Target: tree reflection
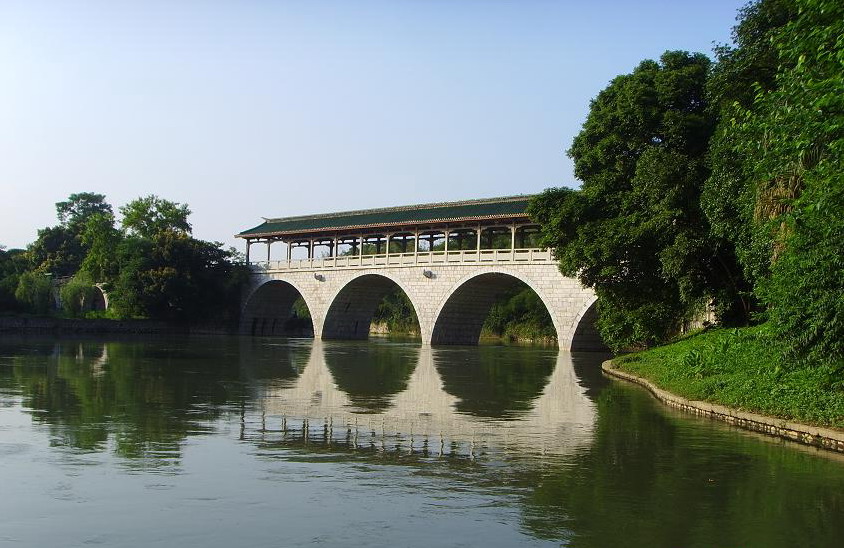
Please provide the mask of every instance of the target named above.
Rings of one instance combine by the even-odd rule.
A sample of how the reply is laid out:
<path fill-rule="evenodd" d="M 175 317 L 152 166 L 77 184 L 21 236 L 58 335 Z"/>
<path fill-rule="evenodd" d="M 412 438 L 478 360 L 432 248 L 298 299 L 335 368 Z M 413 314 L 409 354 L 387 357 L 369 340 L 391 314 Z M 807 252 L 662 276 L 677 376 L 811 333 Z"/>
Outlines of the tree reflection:
<path fill-rule="evenodd" d="M 838 461 L 817 458 L 812 452 L 756 440 L 754 435 L 736 435 L 719 424 L 691 421 L 670 410 L 657 409 L 647 393 L 637 388 L 613 383 L 598 396 L 599 418 L 593 446 L 562 463 L 524 470 L 518 482 L 531 487 L 524 511 L 524 525 L 536 536 L 549 539 L 572 538 L 576 546 L 807 546 L 806 532 L 812 532 L 811 545 L 832 546 L 844 528 L 839 518 L 844 514 L 844 489 L 819 489 L 823 477 L 844 487 L 844 471 Z"/>
<path fill-rule="evenodd" d="M 196 338 L 106 342 L 0 340 L 0 395 L 18 397 L 35 422 L 47 428 L 55 445 L 79 451 L 115 451 L 132 469 L 177 463 L 187 438 L 219 427 L 231 443 L 254 444 L 259 459 L 302 460 L 321 464 L 357 462 L 404 467 L 414 478 L 414 488 L 469 504 L 477 494 L 492 494 L 508 512 L 514 507 L 523 531 L 533 537 L 578 546 L 834 546 L 844 534 L 844 469 L 841 458 L 818 458 L 813 451 L 734 432 L 717 423 L 692 419 L 659 406 L 644 390 L 605 379 L 598 368 L 600 355 L 557 356 L 553 351 L 513 348 L 422 349 L 407 345 Z M 368 415 L 362 421 L 332 421 L 330 411 L 347 409 L 349 399 L 360 409 L 384 412 L 387 422 Z M 283 415 L 273 411 L 273 403 L 285 412 L 298 408 L 294 392 L 315 415 Z M 360 467 L 351 482 L 379 473 L 380 467 Z M 327 474 L 345 474 L 349 469 L 321 468 Z M 402 427 L 385 435 L 384 422 Z M 315 404 L 311 397 L 317 390 L 323 398 Z M 436 426 L 427 433 L 423 428 L 427 420 Z M 330 398 L 326 386 L 343 398 Z M 453 415 L 454 398 L 462 415 Z"/>
<path fill-rule="evenodd" d="M 314 340 L 310 339 L 262 339 L 251 337 L 238 338 L 237 355 L 236 359 L 240 365 L 240 376 L 243 381 L 260 385 L 265 388 L 287 386 L 297 378 L 305 368 L 311 354 Z"/>
<path fill-rule="evenodd" d="M 257 378 L 279 379 L 294 376 L 310 347 L 287 347 L 282 351 L 268 344 L 250 353 L 250 368 L 240 368 L 238 347 L 208 339 L 179 339 L 173 340 L 122 341 L 104 343 L 59 341 L 55 342 L 21 341 L 0 346 L 1 355 L 11 356 L 12 367 L 0 369 L 7 385 L 12 384 L 20 391 L 24 407 L 30 409 L 34 420 L 49 425 L 53 443 L 88 451 L 102 451 L 112 444 L 116 454 L 131 459 L 164 457 L 171 459 L 180 456 L 182 443 L 188 435 L 205 432 L 220 414 L 234 405 L 251 400 Z"/>
<path fill-rule="evenodd" d="M 533 402 L 541 393 L 555 367 L 557 350 L 544 351 L 528 347 L 481 346 L 468 348 L 436 348 L 433 355 L 435 365 L 443 381 L 444 389 L 459 400 L 456 406 L 459 412 L 478 416 L 499 418 L 514 416 L 530 410 Z"/>

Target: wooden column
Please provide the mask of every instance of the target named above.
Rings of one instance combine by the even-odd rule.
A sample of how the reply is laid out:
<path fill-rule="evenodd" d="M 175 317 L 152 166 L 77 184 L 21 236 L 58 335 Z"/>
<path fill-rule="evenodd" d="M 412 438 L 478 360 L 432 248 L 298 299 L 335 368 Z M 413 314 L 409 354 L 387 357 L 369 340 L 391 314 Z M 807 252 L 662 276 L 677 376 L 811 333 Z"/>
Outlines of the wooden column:
<path fill-rule="evenodd" d="M 271 255 L 271 246 L 272 240 L 268 238 L 267 241 L 267 262 L 269 263 Z"/>

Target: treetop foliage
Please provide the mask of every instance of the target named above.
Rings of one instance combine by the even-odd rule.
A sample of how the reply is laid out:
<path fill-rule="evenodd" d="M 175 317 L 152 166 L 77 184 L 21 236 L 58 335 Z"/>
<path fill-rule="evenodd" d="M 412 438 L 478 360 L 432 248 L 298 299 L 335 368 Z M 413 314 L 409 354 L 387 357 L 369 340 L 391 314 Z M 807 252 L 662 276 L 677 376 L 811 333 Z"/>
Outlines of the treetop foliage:
<path fill-rule="evenodd" d="M 89 217 L 95 214 L 113 214 L 112 206 L 105 201 L 105 196 L 101 194 L 86 192 L 71 194 L 66 201 L 56 203 L 56 209 L 58 218 L 62 227 L 69 229 L 73 234 L 80 234 Z"/>
<path fill-rule="evenodd" d="M 163 231 L 172 231 L 184 234 L 190 234 L 192 229 L 188 219 L 191 212 L 186 204 L 181 204 L 163 199 L 155 195 L 150 195 L 132 201 L 120 208 L 120 212 L 123 216 L 122 223 L 123 228 L 140 237 L 151 238 Z"/>

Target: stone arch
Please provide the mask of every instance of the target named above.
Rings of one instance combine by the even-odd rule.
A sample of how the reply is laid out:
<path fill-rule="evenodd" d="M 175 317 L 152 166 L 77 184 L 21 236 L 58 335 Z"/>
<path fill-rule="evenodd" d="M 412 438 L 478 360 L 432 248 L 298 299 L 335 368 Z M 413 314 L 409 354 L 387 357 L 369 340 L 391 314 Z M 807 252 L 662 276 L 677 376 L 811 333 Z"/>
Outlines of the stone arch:
<path fill-rule="evenodd" d="M 99 285 L 94 285 L 91 294 L 91 299 L 89 303 L 86 303 L 86 309 L 94 311 L 105 311 L 108 307 L 108 296 Z"/>
<path fill-rule="evenodd" d="M 303 298 L 309 310 L 313 314 L 313 309 L 299 289 L 288 281 L 276 280 L 269 280 L 257 287 L 245 300 L 246 304 L 241 312 L 240 332 L 244 334 L 261 336 L 266 335 L 312 335 L 314 331 L 312 320 L 310 326 L 301 327 L 292 325 L 290 321 L 293 316 L 293 306 L 298 299 Z"/>
<path fill-rule="evenodd" d="M 551 315 L 552 321 L 559 340 L 562 330 L 554 310 L 549 306 L 550 300 L 529 278 L 509 269 L 495 269 L 471 274 L 455 284 L 438 308 L 434 317 L 431 335 L 431 344 L 466 345 L 474 345 L 478 343 L 482 327 L 494 303 L 506 292 L 522 282 L 535 292 Z"/>
<path fill-rule="evenodd" d="M 595 323 L 597 319 L 597 297 L 593 296 L 584 306 L 574 319 L 570 328 L 568 339 L 565 341 L 566 347 L 572 351 L 608 351 L 608 348 L 600 336 Z M 562 347 L 563 341 L 560 341 Z"/>
<path fill-rule="evenodd" d="M 397 288 L 402 290 L 408 297 L 421 327 L 422 318 L 420 318 L 419 309 L 412 295 L 400 280 L 381 274 L 363 273 L 347 281 L 331 299 L 323 322 L 322 339 L 354 339 L 363 340 L 368 338 L 372 319 L 378 305 L 387 294 Z"/>

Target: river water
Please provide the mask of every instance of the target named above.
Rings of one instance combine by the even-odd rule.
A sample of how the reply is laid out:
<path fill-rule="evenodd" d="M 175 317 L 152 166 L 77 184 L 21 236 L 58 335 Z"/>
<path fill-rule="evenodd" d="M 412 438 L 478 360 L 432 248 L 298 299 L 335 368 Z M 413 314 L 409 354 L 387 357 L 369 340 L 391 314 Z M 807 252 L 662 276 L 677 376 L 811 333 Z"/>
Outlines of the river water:
<path fill-rule="evenodd" d="M 0 546 L 414 546 L 749 547 L 844 546 L 844 458 L 668 410 L 640 388 L 602 377 L 601 355 L 522 347 L 432 348 L 387 341 L 356 342 L 202 337 L 123 340 L 12 338 L 0 338 Z"/>

